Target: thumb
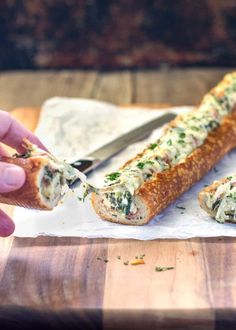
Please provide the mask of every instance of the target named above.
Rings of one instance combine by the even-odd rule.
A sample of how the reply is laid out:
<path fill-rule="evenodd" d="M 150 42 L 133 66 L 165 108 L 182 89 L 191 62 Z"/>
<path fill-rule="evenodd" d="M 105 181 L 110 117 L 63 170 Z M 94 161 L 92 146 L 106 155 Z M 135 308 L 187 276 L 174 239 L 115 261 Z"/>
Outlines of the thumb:
<path fill-rule="evenodd" d="M 0 193 L 4 193 L 9 192 L 16 190 L 17 190 L 22 187 L 25 181 L 25 173 L 23 169 L 21 167 L 14 165 L 2 162 L 0 162 Z"/>

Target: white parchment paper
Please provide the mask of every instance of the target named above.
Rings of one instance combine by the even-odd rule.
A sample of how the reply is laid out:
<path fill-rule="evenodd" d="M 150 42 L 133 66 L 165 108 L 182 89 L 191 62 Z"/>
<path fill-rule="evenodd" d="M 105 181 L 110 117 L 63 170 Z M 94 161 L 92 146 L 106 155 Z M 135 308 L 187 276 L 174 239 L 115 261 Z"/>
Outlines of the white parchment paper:
<path fill-rule="evenodd" d="M 63 203 L 51 211 L 39 211 L 16 208 L 14 216 L 16 227 L 15 236 L 24 237 L 35 237 L 40 235 L 55 236 L 73 236 L 95 238 L 101 237 L 120 238 L 131 238 L 145 240 L 160 238 L 186 239 L 192 237 L 236 236 L 236 225 L 230 224 L 220 224 L 211 219 L 198 205 L 197 196 L 199 191 L 206 185 L 217 179 L 235 172 L 236 156 L 236 150 L 224 157 L 224 158 L 213 170 L 191 189 L 180 197 L 176 202 L 168 207 L 161 215 L 157 216 L 148 224 L 144 226 L 127 226 L 116 224 L 101 220 L 93 210 L 88 199 L 83 203 L 78 201 L 76 196 L 80 194 L 80 188 L 76 189 L 74 194 L 69 194 Z M 192 107 L 184 107 L 172 108 L 163 111 L 134 109 L 130 110 L 122 109 L 108 103 L 82 99 L 54 98 L 47 101 L 44 105 L 37 132 L 40 137 L 53 153 L 69 161 L 80 157 L 118 136 L 143 123 L 161 115 L 167 111 L 182 113 L 189 111 Z M 150 142 L 160 136 L 162 129 L 156 129 L 149 138 L 130 146 L 105 163 L 89 176 L 90 181 L 96 184 L 100 183 L 105 173 L 116 169 L 142 149 Z"/>

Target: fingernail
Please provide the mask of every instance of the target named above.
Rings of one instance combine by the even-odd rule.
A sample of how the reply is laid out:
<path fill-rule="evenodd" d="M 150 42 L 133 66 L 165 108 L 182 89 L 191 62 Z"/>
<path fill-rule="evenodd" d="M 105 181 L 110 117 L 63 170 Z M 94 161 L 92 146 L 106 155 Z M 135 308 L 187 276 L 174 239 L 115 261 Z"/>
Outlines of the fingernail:
<path fill-rule="evenodd" d="M 4 181 L 5 185 L 12 187 L 20 187 L 23 185 L 25 178 L 24 170 L 22 168 L 15 166 L 8 166 L 4 169 L 3 174 L 3 175 L 1 179 Z"/>

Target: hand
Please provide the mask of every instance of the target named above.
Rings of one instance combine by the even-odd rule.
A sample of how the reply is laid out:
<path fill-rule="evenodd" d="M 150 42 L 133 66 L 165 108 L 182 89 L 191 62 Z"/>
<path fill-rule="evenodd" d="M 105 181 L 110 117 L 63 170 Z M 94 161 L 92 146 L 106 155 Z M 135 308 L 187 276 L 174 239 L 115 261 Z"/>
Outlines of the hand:
<path fill-rule="evenodd" d="M 27 138 L 28 140 L 42 149 L 46 150 L 46 149 L 36 136 L 31 132 L 22 126 L 21 124 L 11 117 L 9 113 L 0 110 L 0 143 L 7 145 L 15 149 L 18 153 L 23 153 L 26 151 L 22 146 L 22 142 L 23 138 Z M 22 187 L 25 181 L 25 174 L 24 170 L 20 167 L 6 163 L 5 163 L 0 160 L 0 193 L 4 193 L 13 191 L 18 189 Z M 6 237 L 10 235 L 14 232 L 15 226 L 13 221 L 0 209 L 0 237 Z M 0 144 L 0 158 L 7 155 L 7 153 L 4 149 L 2 145 Z"/>

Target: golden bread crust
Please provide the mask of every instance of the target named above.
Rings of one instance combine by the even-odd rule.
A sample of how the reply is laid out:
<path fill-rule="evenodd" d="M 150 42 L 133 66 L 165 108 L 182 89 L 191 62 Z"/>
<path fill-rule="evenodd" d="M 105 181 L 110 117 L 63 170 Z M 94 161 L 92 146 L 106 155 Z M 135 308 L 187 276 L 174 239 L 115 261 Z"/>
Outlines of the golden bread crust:
<path fill-rule="evenodd" d="M 215 193 L 218 187 L 222 184 L 228 182 L 228 180 L 227 178 L 223 178 L 220 180 L 218 180 L 214 182 L 210 185 L 199 192 L 198 197 L 199 204 L 202 209 L 206 211 L 209 215 L 215 219 L 215 218 L 217 211 L 218 210 L 213 210 L 208 208 L 206 204 L 207 200 L 207 195 L 210 193 Z M 232 223 L 236 224 L 235 223 L 235 222 L 230 220 L 225 220 L 225 222 Z"/>
<path fill-rule="evenodd" d="M 111 215 L 105 212 L 104 211 L 101 207 L 103 197 L 102 194 L 100 194 L 92 193 L 91 198 L 91 202 L 93 207 L 98 215 L 104 220 L 110 221 L 110 222 L 128 225 L 133 225 L 140 226 L 144 224 L 146 223 L 136 220 L 131 220 L 124 218 L 117 218 L 111 217 Z"/>
<path fill-rule="evenodd" d="M 153 216 L 162 212 L 165 208 L 204 176 L 210 169 L 214 167 L 219 160 L 227 153 L 231 150 L 236 147 L 236 114 L 235 112 L 225 117 L 220 126 L 210 133 L 202 145 L 194 150 L 184 161 L 177 165 L 176 165 L 165 171 L 157 173 L 151 180 L 144 183 L 134 194 L 140 197 L 146 206 L 148 215 L 141 224 L 146 224 Z M 111 221 L 127 224 L 127 222 L 120 218 L 114 221 L 109 216 L 103 209 L 96 200 L 100 196 L 93 194 L 92 199 L 92 203 L 95 210 L 102 218 Z M 130 224 L 137 224 L 130 220 Z"/>
<path fill-rule="evenodd" d="M 45 210 L 50 210 L 50 208 L 44 204 L 42 199 L 40 195 L 38 183 L 41 170 L 46 166 L 49 162 L 46 157 L 38 156 L 33 157 L 25 158 L 1 157 L 0 161 L 8 163 L 17 165 L 24 169 L 26 176 L 26 180 L 24 184 L 21 188 L 16 191 L 5 193 L 0 194 L 0 203 L 10 204 L 11 205 L 16 205 L 31 208 Z"/>

